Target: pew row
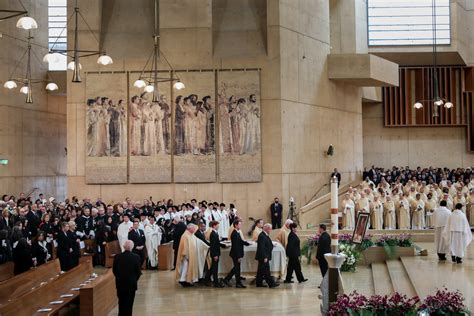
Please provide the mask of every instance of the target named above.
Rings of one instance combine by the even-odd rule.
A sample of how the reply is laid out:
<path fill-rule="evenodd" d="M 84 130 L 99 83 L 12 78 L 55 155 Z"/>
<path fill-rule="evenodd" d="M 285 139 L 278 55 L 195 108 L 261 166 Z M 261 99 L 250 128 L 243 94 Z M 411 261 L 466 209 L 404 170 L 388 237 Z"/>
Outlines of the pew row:
<path fill-rule="evenodd" d="M 13 262 L 7 262 L 0 265 L 0 281 L 8 280 L 14 276 L 14 266 Z"/>
<path fill-rule="evenodd" d="M 48 282 L 57 277 L 61 270 L 59 260 L 55 259 L 40 266 L 13 277 L 7 280 L 0 282 L 0 305 L 4 304 L 12 299 L 16 299 L 28 293 L 35 287 L 45 282 Z"/>
<path fill-rule="evenodd" d="M 0 307 L 0 315 L 5 316 L 22 316 L 33 315 L 40 309 L 48 306 L 51 301 L 59 300 L 63 301 L 59 304 L 56 304 L 51 313 L 39 313 L 42 315 L 53 315 L 66 306 L 79 296 L 79 290 L 75 291 L 70 290 L 73 288 L 77 288 L 84 282 L 88 280 L 93 271 L 92 262 L 91 260 L 81 263 L 76 267 L 67 272 L 60 275 L 47 283 L 39 285 L 27 293 L 27 294 L 12 300 Z M 60 298 L 64 294 L 73 294 L 70 297 Z"/>
<path fill-rule="evenodd" d="M 80 289 L 80 316 L 99 316 L 106 315 L 117 305 L 118 301 L 116 294 L 115 279 L 112 269 L 108 269 L 106 273 L 99 276 L 91 283 Z"/>

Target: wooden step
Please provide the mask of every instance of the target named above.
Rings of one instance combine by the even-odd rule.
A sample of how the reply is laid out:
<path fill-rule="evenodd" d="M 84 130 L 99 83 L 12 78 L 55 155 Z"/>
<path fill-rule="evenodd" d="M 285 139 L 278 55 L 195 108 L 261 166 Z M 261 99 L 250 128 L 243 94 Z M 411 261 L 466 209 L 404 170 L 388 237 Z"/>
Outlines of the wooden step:
<path fill-rule="evenodd" d="M 391 279 L 394 291 L 404 294 L 410 297 L 416 296 L 417 294 L 409 276 L 403 264 L 400 260 L 390 260 L 386 262 L 386 264 Z"/>
<path fill-rule="evenodd" d="M 371 267 L 372 269 L 372 274 L 375 293 L 379 295 L 388 295 L 393 294 L 394 290 L 391 278 L 386 263 L 372 263 Z"/>

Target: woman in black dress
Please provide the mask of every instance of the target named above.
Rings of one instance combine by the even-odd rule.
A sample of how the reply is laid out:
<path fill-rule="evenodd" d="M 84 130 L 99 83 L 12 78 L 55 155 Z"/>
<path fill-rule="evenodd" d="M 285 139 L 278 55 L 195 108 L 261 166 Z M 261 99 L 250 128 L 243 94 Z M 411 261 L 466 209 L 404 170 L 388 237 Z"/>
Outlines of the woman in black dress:
<path fill-rule="evenodd" d="M 31 249 L 33 261 L 35 266 L 39 266 L 45 263 L 49 260 L 50 256 L 49 252 L 45 238 L 45 232 L 40 231 L 32 245 Z"/>
<path fill-rule="evenodd" d="M 31 250 L 26 238 L 21 238 L 18 242 L 16 246 L 13 250 L 14 273 L 14 275 L 20 274 L 29 270 L 33 265 Z"/>

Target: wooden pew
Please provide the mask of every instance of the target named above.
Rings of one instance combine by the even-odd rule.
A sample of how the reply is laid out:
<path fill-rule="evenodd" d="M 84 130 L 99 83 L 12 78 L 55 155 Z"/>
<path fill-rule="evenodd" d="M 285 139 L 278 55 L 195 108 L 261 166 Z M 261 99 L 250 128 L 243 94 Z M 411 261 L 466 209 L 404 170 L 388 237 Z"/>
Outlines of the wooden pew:
<path fill-rule="evenodd" d="M 48 307 L 50 302 L 56 300 L 61 300 L 64 302 L 54 306 L 53 310 L 49 314 L 54 315 L 71 302 L 79 297 L 79 291 L 73 291 L 70 289 L 78 287 L 89 278 L 93 271 L 92 263 L 91 260 L 80 264 L 76 267 L 67 272 L 62 274 L 48 283 L 41 285 L 33 289 L 25 295 L 13 299 L 0 307 L 0 315 L 5 316 L 24 316 L 36 314 L 38 309 Z M 59 298 L 63 294 L 72 294 L 72 297 L 66 298 Z M 41 315 L 48 315 L 48 313 L 41 313 Z"/>
<path fill-rule="evenodd" d="M 12 278 L 14 275 L 14 263 L 12 262 L 7 262 L 5 263 L 0 265 L 0 281 L 3 281 Z"/>
<path fill-rule="evenodd" d="M 6 303 L 12 298 L 16 298 L 29 292 L 35 287 L 39 286 L 42 282 L 47 282 L 59 275 L 60 271 L 60 264 L 58 259 L 46 263 L 36 268 L 31 269 L 28 271 L 4 281 L 0 282 L 0 305 Z"/>
<path fill-rule="evenodd" d="M 115 280 L 112 269 L 108 269 L 106 273 L 99 276 L 91 283 L 84 287 L 81 287 L 80 292 L 80 316 L 97 316 L 106 315 L 117 305 L 118 301 L 116 293 Z"/>
<path fill-rule="evenodd" d="M 114 240 L 116 241 L 107 242 L 104 248 L 105 250 L 105 266 L 106 268 L 110 268 L 113 266 L 114 256 L 122 252 L 118 240 Z"/>

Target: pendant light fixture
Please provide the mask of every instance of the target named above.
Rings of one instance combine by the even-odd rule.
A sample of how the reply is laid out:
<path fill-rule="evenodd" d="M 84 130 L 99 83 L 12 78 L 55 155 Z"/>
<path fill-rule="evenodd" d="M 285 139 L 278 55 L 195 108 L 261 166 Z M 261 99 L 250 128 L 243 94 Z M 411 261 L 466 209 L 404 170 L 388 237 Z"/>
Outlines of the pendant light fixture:
<path fill-rule="evenodd" d="M 98 40 L 91 29 L 81 12 L 78 6 L 78 0 L 75 0 L 75 6 L 72 15 L 67 19 L 67 23 L 58 36 L 55 42 L 43 59 L 46 62 L 54 62 L 55 59 L 54 54 L 61 54 L 72 59 L 72 61 L 68 63 L 67 69 L 73 71 L 72 82 L 78 83 L 82 81 L 80 73 L 82 68 L 80 62 L 80 58 L 83 58 L 93 56 L 99 56 L 96 63 L 106 66 L 112 64 L 113 62 L 112 58 L 107 55 L 105 51 L 97 50 L 84 50 L 79 47 L 79 33 L 78 28 L 79 18 L 81 18 L 82 22 L 86 25 L 87 29 L 94 39 L 100 45 Z M 67 25 L 72 21 L 74 21 L 74 40 L 73 49 L 62 49 L 56 48 L 57 41 L 63 32 L 67 31 Z"/>
<path fill-rule="evenodd" d="M 36 20 L 28 15 L 28 11 L 23 4 L 21 0 L 17 0 L 21 9 L 0 9 L 0 21 L 2 21 L 20 16 L 21 16 L 16 23 L 16 27 L 22 29 L 26 30 L 37 29 L 38 27 Z"/>
<path fill-rule="evenodd" d="M 154 47 L 138 79 L 134 83 L 134 87 L 141 89 L 148 93 L 153 93 L 152 101 L 156 103 L 159 99 L 158 83 L 174 82 L 174 88 L 178 90 L 182 89 L 185 87 L 176 74 L 173 68 L 162 52 L 160 50 L 159 19 L 159 0 L 154 0 L 154 35 L 153 33 Z M 160 76 L 158 69 L 158 62 L 161 56 L 164 59 L 171 71 L 171 77 Z"/>
<path fill-rule="evenodd" d="M 449 109 L 453 107 L 453 103 L 441 97 L 440 98 L 439 88 L 437 68 L 437 39 L 436 4 L 436 0 L 432 0 L 432 20 L 433 42 L 432 58 L 433 60 L 432 72 L 433 90 L 433 100 L 420 100 L 415 103 L 414 106 L 415 109 L 419 109 L 423 108 L 423 103 L 433 103 L 433 118 L 439 117 L 439 107 L 444 105 L 445 108 Z"/>
<path fill-rule="evenodd" d="M 38 45 L 32 43 L 33 36 L 29 35 L 26 42 L 28 46 L 18 61 L 10 75 L 8 80 L 4 83 L 3 87 L 10 90 L 14 89 L 21 85 L 20 92 L 21 93 L 26 95 L 25 103 L 33 103 L 33 89 L 32 85 L 39 83 L 46 83 L 45 90 L 51 91 L 58 90 L 58 85 L 50 80 L 48 75 L 48 80 L 42 79 L 38 79 L 32 78 L 32 57 L 36 58 L 39 65 L 41 66 L 42 64 L 40 60 L 37 56 L 32 49 L 32 45 Z M 26 71 L 24 77 L 14 77 L 16 71 L 26 57 Z M 15 39 L 17 38 L 11 36 L 7 36 Z M 18 39 L 18 40 L 23 41 L 25 40 Z"/>

